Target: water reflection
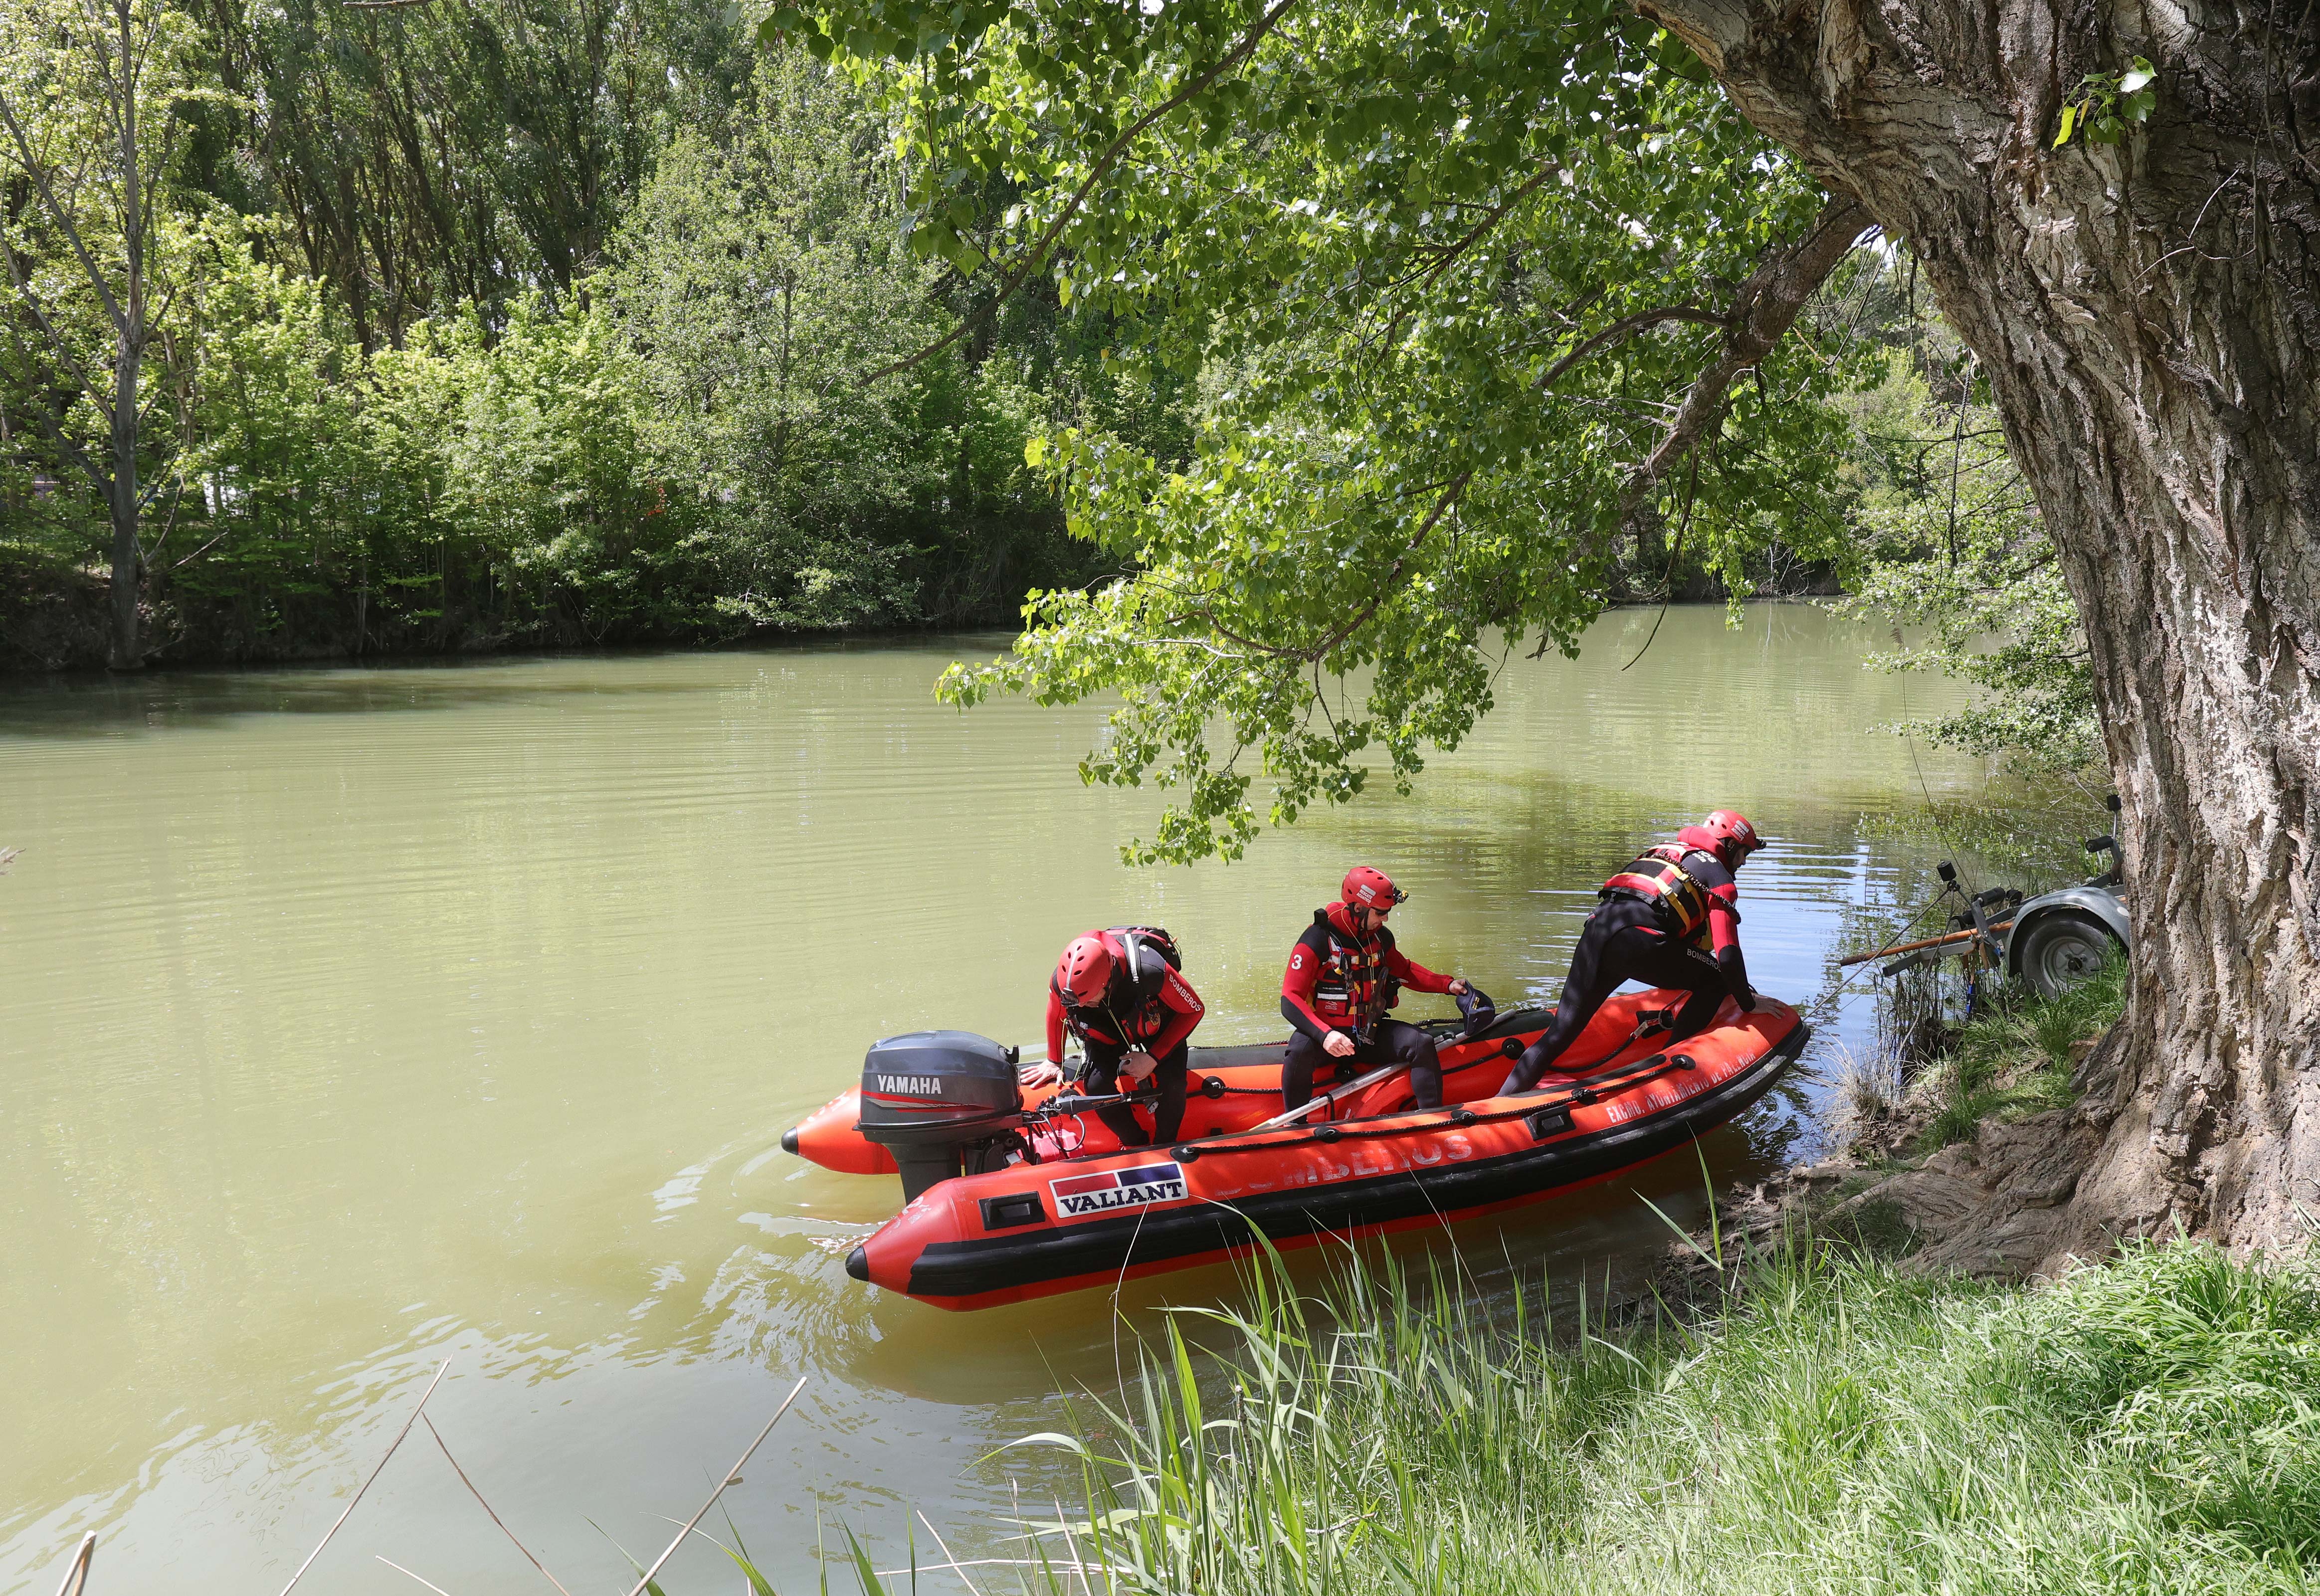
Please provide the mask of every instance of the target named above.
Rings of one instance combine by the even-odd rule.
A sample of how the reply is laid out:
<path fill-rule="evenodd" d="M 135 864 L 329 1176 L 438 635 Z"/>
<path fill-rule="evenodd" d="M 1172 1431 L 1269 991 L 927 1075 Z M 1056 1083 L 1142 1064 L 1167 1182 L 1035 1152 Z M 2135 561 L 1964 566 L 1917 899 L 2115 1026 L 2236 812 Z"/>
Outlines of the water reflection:
<path fill-rule="evenodd" d="M 28 1583 L 89 1526 L 104 1530 L 104 1581 L 201 1592 L 279 1586 L 378 1455 L 443 1357 L 455 1366 L 428 1411 L 494 1507 L 566 1582 L 610 1587 L 688 1513 L 801 1372 L 809 1390 L 730 1499 L 735 1524 L 777 1573 L 809 1569 L 817 1514 L 838 1512 L 896 1564 L 920 1507 L 963 1555 L 996 1545 L 1011 1503 L 1071 1490 L 1060 1459 L 992 1448 L 1059 1421 L 1058 1391 L 1109 1387 L 1164 1304 L 1233 1299 L 1228 1267 L 1150 1280 L 1101 1293 L 961 1317 L 853 1286 L 841 1256 L 896 1204 L 889 1184 L 829 1174 L 770 1151 L 780 1131 L 851 1079 L 867 1039 L 935 1022 L 1031 1038 L 1049 960 L 1073 932 L 1128 917 L 1173 928 L 1211 1011 L 1204 1041 L 1278 1035 L 1277 980 L 1289 942 L 1355 857 L 1382 864 L 1416 894 L 1396 924 L 1425 962 L 1473 975 L 1504 1002 L 1553 997 L 1597 881 L 1636 848 L 1718 804 L 1745 808 L 1775 841 L 1743 881 L 1750 966 L 1759 986 L 1800 1001 L 1827 989 L 1835 942 L 1917 897 L 1937 849 L 1910 839 L 1927 797 L 1990 798 L 1979 768 L 1908 750 L 1872 727 L 1950 701 L 1860 671 L 1862 638 L 1811 609 L 1765 607 L 1732 633 L 1717 610 L 1676 610 L 1631 671 L 1649 615 L 1608 618 L 1578 661 L 1510 662 L 1494 715 L 1407 800 L 1317 815 L 1233 868 L 1127 873 L 1113 849 L 1155 814 L 1153 794 L 1083 790 L 1074 771 L 1099 716 L 1002 703 L 963 717 L 931 702 L 930 677 L 975 639 L 729 654 L 107 680 L 0 689 L 0 840 L 26 851 L 0 888 L 0 1214 L 7 1221 L 0 1466 L 0 1585 Z M 1618 1294 L 1664 1240 L 1645 1196 L 1679 1222 L 1696 1213 L 1702 1182 L 1754 1172 L 1817 1137 L 1815 1069 L 1870 1021 L 1852 995 L 1822 1001 L 1807 1074 L 1729 1132 L 1564 1204 L 1458 1228 L 1474 1267 Z M 405 1589 L 380 1551 L 463 1596 L 538 1584 L 419 1431 L 310 1577 L 351 1591 Z M 673 1564 L 675 1590 L 732 1575 L 702 1546 Z"/>

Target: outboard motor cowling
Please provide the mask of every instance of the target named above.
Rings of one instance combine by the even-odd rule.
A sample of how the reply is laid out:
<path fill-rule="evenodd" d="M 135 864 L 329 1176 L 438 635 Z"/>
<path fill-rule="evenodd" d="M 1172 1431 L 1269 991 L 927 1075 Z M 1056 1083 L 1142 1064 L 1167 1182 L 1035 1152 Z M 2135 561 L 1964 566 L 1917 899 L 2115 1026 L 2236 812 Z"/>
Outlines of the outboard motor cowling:
<path fill-rule="evenodd" d="M 985 1037 L 960 1031 L 938 1030 L 909 1033 L 877 1041 L 867 1052 L 861 1080 L 859 1131 L 864 1137 L 888 1149 L 901 1172 L 906 1203 L 944 1179 L 999 1167 L 1016 1141 L 1013 1133 L 1022 1123 L 1022 1097 L 1012 1051 Z"/>

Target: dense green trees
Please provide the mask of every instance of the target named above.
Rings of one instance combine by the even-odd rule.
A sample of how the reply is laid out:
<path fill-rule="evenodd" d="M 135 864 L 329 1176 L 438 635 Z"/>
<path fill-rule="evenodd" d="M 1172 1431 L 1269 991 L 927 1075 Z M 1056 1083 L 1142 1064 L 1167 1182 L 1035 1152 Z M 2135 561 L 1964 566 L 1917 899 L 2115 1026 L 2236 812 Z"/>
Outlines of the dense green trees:
<path fill-rule="evenodd" d="M 29 0 L 0 18 L 0 116 L 9 184 L 0 212 L 0 246 L 15 315 L 8 329 L 17 377 L 30 391 L 29 419 L 59 470 L 68 472 L 102 503 L 112 574 L 106 651 L 116 666 L 138 663 L 139 527 L 146 502 L 162 484 L 140 472 L 145 415 L 180 396 L 146 388 L 148 356 L 166 336 L 166 319 L 183 285 L 184 265 L 165 198 L 182 127 L 174 107 L 202 93 L 186 21 L 159 0 Z"/>
<path fill-rule="evenodd" d="M 0 150 L 0 234 L 10 269 L 0 319 L 0 649 L 14 665 L 739 636 L 756 630 L 1010 619 L 1028 587 L 1086 575 L 1089 555 L 1065 537 L 1055 496 L 1023 464 L 1026 438 L 1048 426 L 1102 419 L 1163 451 L 1183 448 L 1189 383 L 1114 377 L 1101 360 L 1104 328 L 1065 318 L 1053 291 L 1020 296 L 931 358 L 874 385 L 861 376 L 960 328 L 976 306 L 956 274 L 909 252 L 891 104 L 800 51 L 761 49 L 701 8 L 527 0 L 494 6 L 135 9 L 148 75 L 142 252 L 128 248 L 118 135 L 104 132 L 103 0 L 46 0 L 13 13 L 5 88 L 26 133 Z M 147 317 L 131 357 L 105 294 Z M 101 612 L 93 580 L 112 570 L 126 611 Z M 124 374 L 141 402 L 109 403 Z M 131 259 L 152 288 L 129 294 Z M 116 477 L 128 511 L 107 519 Z"/>
<path fill-rule="evenodd" d="M 1576 177 L 1624 185 L 1636 215 L 1590 201 L 1537 211 L 1535 183 L 1503 218 L 1514 257 L 1458 241 L 1490 212 L 1467 192 L 1519 130 L 1520 74 L 1511 66 L 1469 95 L 1467 135 L 1380 162 L 1356 135 L 1376 107 L 1344 75 L 1388 59 L 1361 25 L 1339 31 L 1298 89 L 1354 107 L 1319 148 L 1280 134 L 1282 109 L 1226 97 L 1191 142 L 1173 194 L 1110 168 L 1053 251 L 1024 253 L 1083 174 L 1001 160 L 992 129 L 965 166 L 944 86 L 914 68 L 855 77 L 701 5 L 557 0 L 369 8 L 310 1 L 256 10 L 188 0 L 133 14 L 167 35 L 148 143 L 150 332 L 127 368 L 143 396 L 125 449 L 37 320 L 46 303 L 84 368 L 117 376 L 118 328 L 35 193 L 23 153 L 0 153 L 11 291 L 0 312 L 0 651 L 14 664 L 730 637 L 762 629 L 1009 619 L 1029 588 L 1072 592 L 1098 573 L 1165 564 L 1169 550 L 1121 532 L 1066 537 L 1065 499 L 1133 492 L 1129 457 L 1165 473 L 1210 437 L 1270 428 L 1264 463 L 1234 466 L 1239 486 L 1326 478 L 1360 506 L 1412 487 L 1380 472 L 1447 406 L 1488 404 L 1496 370 L 1641 314 L 1614 365 L 1582 358 L 1556 378 L 1563 461 L 1476 473 L 1455 495 L 1464 609 L 1497 616 L 1525 585 L 1476 531 L 1487 516 L 1577 527 L 1606 492 L 1649 500 L 1588 566 L 1629 595 L 1745 586 L 1841 545 L 1800 520 L 1744 506 L 1750 472 L 1804 500 L 1826 495 L 1843 417 L 1824 403 L 1853 367 L 1779 356 L 1752 393 L 1789 418 L 1772 454 L 1711 449 L 1688 523 L 1611 471 L 1656 425 L 1636 394 L 1670 379 L 1724 313 L 1700 296 L 1742 277 L 1763 239 L 1699 225 L 1704 216 L 1804 213 L 1817 201 L 1714 114 L 1711 91 L 1663 73 L 1626 96 L 1623 130 L 1555 167 L 1552 188 L 1587 199 Z M 54 63 L 104 39 L 71 19 L 113 0 L 44 0 L 14 12 L 9 86 L 39 111 L 38 148 L 102 153 L 103 93 Z M 1380 331 L 1331 320 L 1363 296 L 1414 318 L 1415 337 L 1382 364 Z M 68 467 L 97 441 L 131 466 L 129 516 L 106 523 L 108 483 Z M 1024 131 L 1068 112 L 1019 60 L 1006 113 Z M 1415 762 L 1426 725 L 1458 717 L 1419 692 L 1380 738 Z M 1298 419 L 1328 412 L 1378 433 L 1366 464 Z M 1447 34 L 1427 70 L 1465 69 L 1480 23 Z M 118 207 L 93 218 L 103 261 L 126 263 Z M 1177 268 L 1204 271 L 1218 291 L 1167 309 Z M 1451 448 L 1512 460 L 1523 440 L 1466 438 Z M 1221 184 L 1236 199 L 1194 218 L 1182 207 Z M 1510 61 L 1540 41 L 1517 32 L 1488 47 Z M 122 571 L 109 622 L 94 582 Z M 1196 494 L 1178 505 L 1184 528 L 1208 512 Z"/>
<path fill-rule="evenodd" d="M 1935 740 L 1978 753 L 1995 754 L 2025 776 L 2107 781 L 2086 637 L 2054 547 L 2025 478 L 2007 453 L 1986 381 L 1976 376 L 1974 358 L 1944 329 L 1910 318 L 1887 329 L 1885 378 L 1844 401 L 1853 418 L 1848 609 L 1869 621 L 1896 628 L 1896 646 L 1879 662 L 1891 669 L 1935 668 L 1980 688 L 1970 708 L 1924 726 Z"/>
<path fill-rule="evenodd" d="M 604 263 L 608 243 L 672 132 L 687 127 L 719 135 L 737 96 L 745 96 L 753 58 L 724 10 L 684 0 L 513 0 L 513 4 L 356 6 L 323 0 L 250 8 L 222 0 L 189 0 L 220 94 L 186 112 L 197 135 L 185 175 L 188 188 L 269 221 L 269 248 L 328 284 L 363 347 L 398 343 L 414 320 L 474 303 L 487 311 L 533 289 L 566 293 Z"/>

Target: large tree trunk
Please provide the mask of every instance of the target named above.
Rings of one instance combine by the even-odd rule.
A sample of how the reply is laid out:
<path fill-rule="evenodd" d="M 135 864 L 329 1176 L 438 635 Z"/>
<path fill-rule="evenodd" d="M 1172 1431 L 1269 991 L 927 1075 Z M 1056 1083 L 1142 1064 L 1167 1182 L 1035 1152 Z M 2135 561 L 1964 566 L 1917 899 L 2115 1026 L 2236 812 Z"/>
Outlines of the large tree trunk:
<path fill-rule="evenodd" d="M 2297 1208 L 2320 1209 L 2320 19 L 2300 0 L 2277 15 L 2253 5 L 2080 0 L 1636 0 L 1699 50 L 1749 118 L 1910 244 L 1948 319 L 1978 354 L 2068 573 L 2089 638 L 2109 760 L 2122 794 L 2135 952 L 2129 1018 L 2087 1070 L 2084 1139 L 2094 1150 L 2055 1241 L 2082 1254 L 2116 1235 L 2184 1227 L 2239 1246 L 2280 1245 L 2298 1236 Z M 2119 145 L 2053 147 L 2062 100 L 2090 72 L 2117 72 L 2140 53 L 2159 67 L 2157 110 Z"/>

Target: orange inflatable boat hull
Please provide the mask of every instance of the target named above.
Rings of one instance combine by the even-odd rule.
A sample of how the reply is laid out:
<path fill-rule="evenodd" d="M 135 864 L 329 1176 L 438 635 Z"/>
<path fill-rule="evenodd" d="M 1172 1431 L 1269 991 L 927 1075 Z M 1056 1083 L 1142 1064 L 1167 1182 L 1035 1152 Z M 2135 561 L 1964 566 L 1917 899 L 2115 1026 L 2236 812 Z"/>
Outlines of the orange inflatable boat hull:
<path fill-rule="evenodd" d="M 1040 1159 L 939 1182 L 852 1251 L 845 1267 L 856 1277 L 945 1308 L 974 1310 L 1246 1255 L 1260 1234 L 1282 1249 L 1504 1210 L 1606 1179 L 1722 1125 L 1762 1096 L 1799 1053 L 1810 1031 L 1791 1007 L 1763 998 L 1752 1013 L 1727 1003 L 1708 1031 L 1672 1046 L 1650 1020 L 1685 995 L 1651 991 L 1614 997 L 1570 1051 L 1597 1061 L 1577 1076 L 1552 1075 L 1539 1092 L 1495 1097 L 1509 1063 L 1548 1023 L 1543 1010 L 1511 1012 L 1476 1039 L 1442 1041 L 1445 1106 L 1416 1112 L 1406 1079 L 1391 1079 L 1336 1106 L 1337 1118 L 1267 1132 L 1253 1128 L 1280 1111 L 1280 1045 L 1192 1050 L 1187 1120 L 1173 1146 L 1121 1149 L 1093 1114 L 1054 1120 L 1032 1143 Z M 894 1165 L 854 1130 L 850 1091 L 784 1137 L 784 1146 L 829 1168 L 872 1173 Z M 1026 1092 L 1027 1109 L 1055 1094 Z"/>

